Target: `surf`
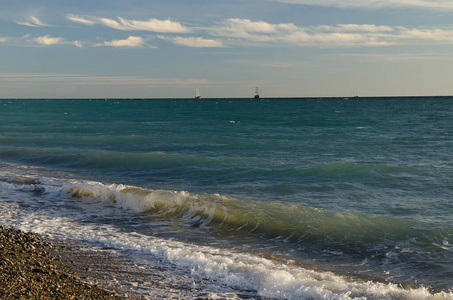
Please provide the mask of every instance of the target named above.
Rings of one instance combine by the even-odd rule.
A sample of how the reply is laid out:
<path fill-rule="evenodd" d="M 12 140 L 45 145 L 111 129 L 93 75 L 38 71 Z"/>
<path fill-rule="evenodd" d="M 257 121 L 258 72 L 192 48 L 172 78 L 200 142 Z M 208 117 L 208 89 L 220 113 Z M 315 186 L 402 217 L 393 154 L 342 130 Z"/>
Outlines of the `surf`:
<path fill-rule="evenodd" d="M 192 284 L 199 285 L 215 294 L 221 289 L 239 294 L 255 294 L 259 296 L 277 299 L 450 299 L 453 295 L 445 291 L 434 292 L 424 287 L 401 286 L 395 283 L 363 280 L 326 271 L 307 268 L 290 260 L 274 259 L 232 249 L 184 242 L 173 239 L 166 239 L 133 231 L 113 225 L 84 222 L 84 218 L 76 219 L 70 212 L 66 215 L 56 215 L 48 210 L 34 210 L 32 213 L 25 211 L 12 202 L 5 202 L 0 211 L 3 216 L 6 212 L 14 217 L 9 220 L 18 228 L 51 236 L 80 240 L 112 249 L 132 252 L 135 256 L 147 259 L 137 261 L 137 265 L 143 264 L 173 267 L 193 279 Z M 92 182 L 67 182 L 45 178 L 15 177 L 1 177 L 2 190 L 9 188 L 23 195 L 33 194 L 32 199 L 52 195 L 62 198 L 66 196 L 87 201 L 95 205 L 102 203 L 114 204 L 117 210 L 132 210 L 139 213 L 164 214 L 168 219 L 168 214 L 175 213 L 178 218 L 192 220 L 199 214 L 213 216 L 213 201 L 221 202 L 223 206 L 236 207 L 240 212 L 249 211 L 227 203 L 235 201 L 218 195 L 192 195 L 186 192 L 152 190 L 135 187 L 116 185 L 108 185 Z M 198 204 L 183 204 L 190 199 Z M 215 218 L 210 219 L 204 226 L 212 224 Z M 172 204 L 164 204 L 158 200 L 164 199 Z M 223 222 L 227 222 L 227 218 L 223 215 Z M 308 210 L 307 215 L 314 213 Z"/>

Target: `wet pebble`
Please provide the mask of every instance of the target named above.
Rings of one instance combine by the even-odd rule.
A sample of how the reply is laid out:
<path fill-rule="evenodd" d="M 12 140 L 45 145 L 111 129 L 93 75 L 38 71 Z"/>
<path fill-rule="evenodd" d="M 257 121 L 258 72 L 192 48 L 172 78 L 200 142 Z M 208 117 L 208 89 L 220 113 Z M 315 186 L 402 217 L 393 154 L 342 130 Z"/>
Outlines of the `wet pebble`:
<path fill-rule="evenodd" d="M 19 230 L 14 230 L 0 225 L 0 299 L 124 299 L 104 290 L 99 286 L 91 286 L 80 281 L 80 276 L 69 267 L 51 256 L 50 252 L 52 245 L 36 235 Z"/>

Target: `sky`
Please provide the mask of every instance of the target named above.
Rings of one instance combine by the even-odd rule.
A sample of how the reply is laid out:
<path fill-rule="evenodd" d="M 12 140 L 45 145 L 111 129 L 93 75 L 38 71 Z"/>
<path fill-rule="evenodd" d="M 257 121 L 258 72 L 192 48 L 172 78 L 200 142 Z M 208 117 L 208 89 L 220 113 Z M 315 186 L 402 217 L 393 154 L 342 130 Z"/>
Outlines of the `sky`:
<path fill-rule="evenodd" d="M 255 87 L 259 87 L 261 97 L 332 97 L 369 96 L 418 96 L 453 95 L 453 0 L 76 0 L 0 0 L 0 98 L 193 98 L 197 88 L 203 98 L 237 98 L 254 96 Z"/>

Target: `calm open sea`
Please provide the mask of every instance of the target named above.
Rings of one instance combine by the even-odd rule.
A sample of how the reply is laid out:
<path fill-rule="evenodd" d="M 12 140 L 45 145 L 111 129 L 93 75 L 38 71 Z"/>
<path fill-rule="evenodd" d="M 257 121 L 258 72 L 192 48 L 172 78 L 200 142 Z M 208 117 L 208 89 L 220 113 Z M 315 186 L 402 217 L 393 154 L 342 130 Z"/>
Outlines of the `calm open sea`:
<path fill-rule="evenodd" d="M 453 299 L 453 97 L 276 99 L 130 100 L 0 100 L 0 223 L 40 234 L 86 242 L 120 252 L 140 264 L 162 267 L 169 272 L 168 279 L 207 292 L 214 298 L 225 294 L 264 299 Z M 143 296 L 153 296 L 144 283 L 140 290 Z"/>

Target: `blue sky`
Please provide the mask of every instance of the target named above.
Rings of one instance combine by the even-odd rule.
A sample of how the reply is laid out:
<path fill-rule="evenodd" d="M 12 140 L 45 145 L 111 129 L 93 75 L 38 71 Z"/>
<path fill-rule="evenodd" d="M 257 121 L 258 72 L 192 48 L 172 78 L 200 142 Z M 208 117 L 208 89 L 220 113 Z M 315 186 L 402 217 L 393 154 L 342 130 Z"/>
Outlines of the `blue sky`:
<path fill-rule="evenodd" d="M 453 95 L 453 0 L 185 0 L 121 0 L 41 0 L 0 1 L 0 98 L 152 98 L 193 97 L 197 87 L 203 97 L 252 97 L 257 85 L 263 97 L 395 96 L 404 95 Z"/>

